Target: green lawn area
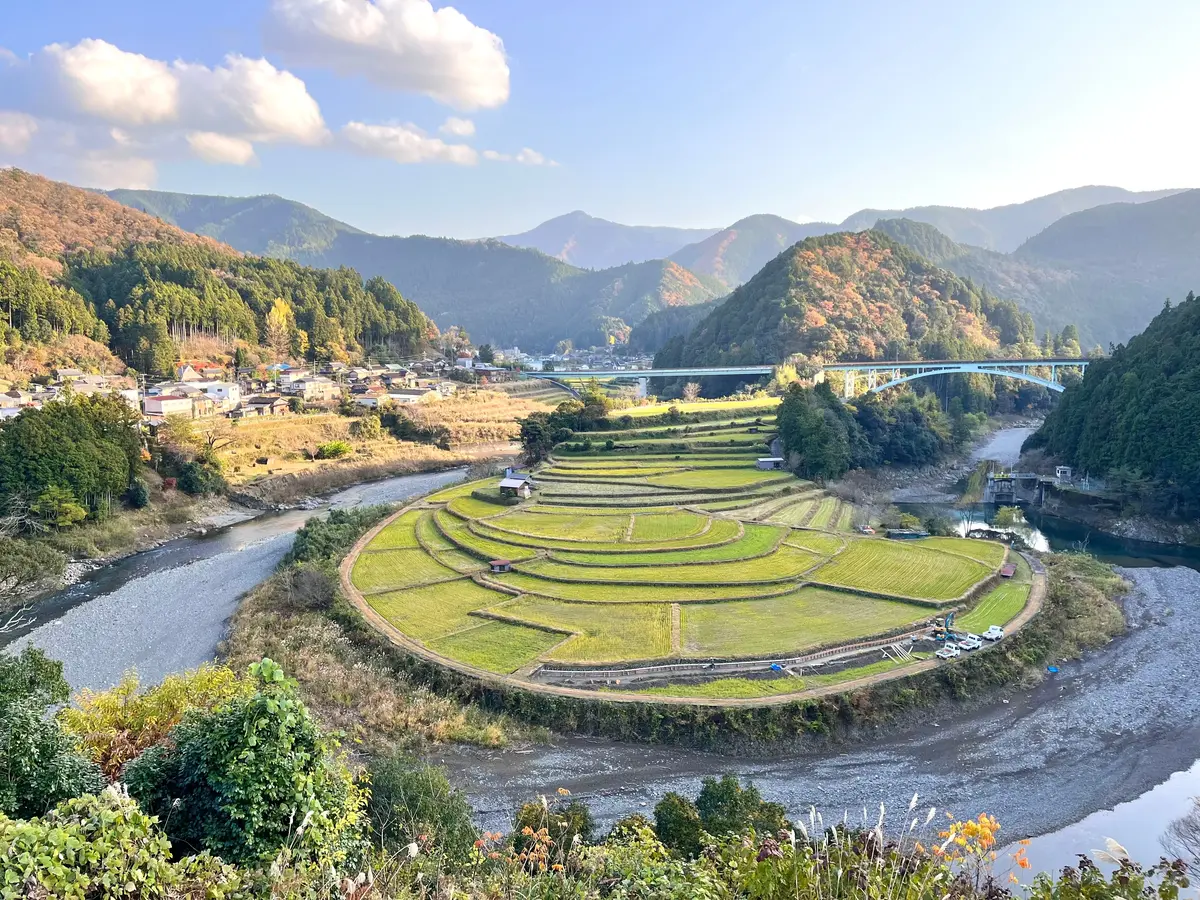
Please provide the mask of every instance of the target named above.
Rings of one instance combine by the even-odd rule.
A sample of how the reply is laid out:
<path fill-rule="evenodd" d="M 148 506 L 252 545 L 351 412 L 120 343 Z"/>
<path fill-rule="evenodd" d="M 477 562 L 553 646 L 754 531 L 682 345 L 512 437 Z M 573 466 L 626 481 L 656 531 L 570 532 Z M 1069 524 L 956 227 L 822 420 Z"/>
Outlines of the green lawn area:
<path fill-rule="evenodd" d="M 415 530 L 415 526 L 423 513 L 419 510 L 410 510 L 399 517 L 379 532 L 371 542 L 371 549 L 408 549 L 420 547 Z"/>
<path fill-rule="evenodd" d="M 509 532 L 528 537 L 541 538 L 560 541 L 579 541 L 618 542 L 624 540 L 630 519 L 628 515 L 597 516 L 593 515 L 558 515 L 518 511 L 490 520 L 488 524 L 497 530 Z"/>
<path fill-rule="evenodd" d="M 499 621 L 483 620 L 483 624 L 460 631 L 429 643 L 430 650 L 485 670 L 501 674 L 508 674 L 537 659 L 552 647 L 563 640 L 563 635 Z"/>
<path fill-rule="evenodd" d="M 448 506 L 457 515 L 470 518 L 478 518 L 498 515 L 511 509 L 506 505 L 484 501 L 470 496 L 451 499 Z"/>
<path fill-rule="evenodd" d="M 463 482 L 429 495 L 424 499 L 432 503 L 444 503 L 455 498 L 469 496 L 473 490 L 494 484 L 497 479 L 491 478 Z"/>
<path fill-rule="evenodd" d="M 646 695 L 712 699 L 749 699 L 784 695 L 845 682 L 901 668 L 902 664 L 890 659 L 883 659 L 874 663 L 829 674 L 794 676 L 765 679 L 725 678 L 699 684 L 667 686 L 643 689 L 636 692 Z"/>
<path fill-rule="evenodd" d="M 439 529 L 454 545 L 486 561 L 491 559 L 502 558 L 514 561 L 532 559 L 537 553 L 531 548 L 518 546 L 488 539 L 475 534 L 470 529 L 467 523 L 443 510 L 436 510 L 434 517 Z"/>
<path fill-rule="evenodd" d="M 694 549 L 651 552 L 607 553 L 554 551 L 552 555 L 554 559 L 575 564 L 611 566 L 660 565 L 683 563 L 699 564 L 753 558 L 765 554 L 776 546 L 783 532 L 781 527 L 746 524 L 743 537 L 730 543 Z"/>
<path fill-rule="evenodd" d="M 359 555 L 352 569 L 351 580 L 355 587 L 364 593 L 382 590 L 409 587 L 459 577 L 459 572 L 440 564 L 422 549 L 399 549 L 365 552 Z"/>
<path fill-rule="evenodd" d="M 821 500 L 810 496 L 802 498 L 777 510 L 768 517 L 768 521 L 779 524 L 795 526 L 803 524 Z"/>
<path fill-rule="evenodd" d="M 708 531 L 685 538 L 638 545 L 622 541 L 612 542 L 595 541 L 582 543 L 573 541 L 531 537 L 501 530 L 488 522 L 477 521 L 470 524 L 470 529 L 484 538 L 513 545 L 535 548 L 596 553 L 624 553 L 657 549 L 669 550 L 699 548 L 734 540 L 739 535 L 739 523 L 732 520 L 714 519 Z M 630 518 L 624 516 L 626 524 Z"/>
<path fill-rule="evenodd" d="M 634 407 L 612 413 L 614 417 L 626 415 L 636 418 L 666 414 L 673 407 L 685 414 L 711 412 L 729 413 L 732 418 L 746 417 L 753 411 L 761 410 L 765 415 L 773 415 L 782 398 L 764 398 L 762 399 L 735 401 L 725 400 L 671 403 Z"/>
<path fill-rule="evenodd" d="M 443 535 L 435 522 L 435 513 L 431 511 L 425 511 L 420 514 L 415 530 L 419 543 L 428 552 L 454 549 L 456 545 Z M 373 541 L 370 548 L 374 549 L 375 545 Z"/>
<path fill-rule="evenodd" d="M 710 521 L 705 517 L 685 512 L 634 516 L 631 541 L 637 543 L 659 543 L 687 538 L 699 534 L 707 529 Z"/>
<path fill-rule="evenodd" d="M 666 487 L 692 488 L 701 490 L 717 488 L 760 486 L 770 484 L 780 484 L 793 480 L 793 476 L 787 473 L 763 471 L 751 467 L 744 469 L 708 469 L 653 476 L 648 479 L 649 484 Z"/>
<path fill-rule="evenodd" d="M 681 608 L 682 650 L 685 655 L 699 657 L 743 657 L 793 653 L 843 640 L 847 641 L 886 631 L 929 618 L 929 610 L 920 606 L 807 587 L 785 595 L 768 599 L 721 603 L 690 604 Z"/>
<path fill-rule="evenodd" d="M 789 584 L 693 585 L 678 586 L 670 585 L 631 585 L 552 581 L 518 573 L 490 576 L 504 585 L 533 594 L 585 603 L 662 603 L 751 598 L 784 592 L 789 588 Z"/>
<path fill-rule="evenodd" d="M 982 564 L 961 556 L 926 549 L 912 542 L 893 541 L 881 538 L 850 539 L 848 548 L 811 575 L 813 581 L 903 596 L 940 601 L 956 599 L 977 583 L 990 575 L 992 570 Z"/>
<path fill-rule="evenodd" d="M 661 658 L 670 655 L 671 633 L 671 617 L 669 604 L 589 604 L 569 603 L 537 597 L 526 597 L 493 611 L 522 621 L 574 632 L 574 636 L 547 655 L 549 659 L 577 662 L 610 662 Z"/>
<path fill-rule="evenodd" d="M 698 567 L 684 565 L 670 567 L 652 566 L 604 567 L 574 565 L 550 560 L 538 560 L 521 565 L 522 572 L 552 579 L 597 583 L 618 581 L 651 584 L 675 583 L 696 584 L 732 584 L 772 582 L 796 578 L 821 560 L 821 556 L 792 547 L 782 546 L 773 553 L 757 559 L 720 562 Z"/>
<path fill-rule="evenodd" d="M 1017 566 L 1017 572 L 1014 578 L 1001 580 L 997 586 L 982 598 L 972 609 L 955 620 L 955 626 L 967 631 L 979 633 L 986 630 L 990 625 L 1006 625 L 1021 612 L 1027 602 L 1031 588 L 1032 574 L 1026 561 L 1018 554 L 1014 554 L 1013 559 Z"/>
<path fill-rule="evenodd" d="M 815 511 L 807 523 L 808 528 L 825 529 L 830 526 L 838 510 L 839 502 L 835 497 L 825 497 L 820 500 Z"/>
<path fill-rule="evenodd" d="M 814 531 L 802 529 L 790 529 L 785 539 L 785 543 L 806 549 L 824 556 L 831 556 L 841 550 L 846 544 L 846 540 L 832 533 Z"/>
<path fill-rule="evenodd" d="M 469 579 L 464 578 L 452 582 L 373 595 L 367 598 L 369 605 L 403 633 L 424 642 L 435 640 L 474 624 L 479 620 L 466 614 L 472 611 L 495 605 L 508 598 L 505 594 L 479 586 Z"/>
<path fill-rule="evenodd" d="M 434 556 L 440 563 L 462 573 L 469 574 L 486 569 L 487 563 L 476 557 L 457 549 L 435 551 Z"/>
<path fill-rule="evenodd" d="M 1004 545 L 994 541 L 948 537 L 932 537 L 920 541 L 918 546 L 955 553 L 975 559 L 992 569 L 997 569 L 1005 559 L 1006 549 Z"/>

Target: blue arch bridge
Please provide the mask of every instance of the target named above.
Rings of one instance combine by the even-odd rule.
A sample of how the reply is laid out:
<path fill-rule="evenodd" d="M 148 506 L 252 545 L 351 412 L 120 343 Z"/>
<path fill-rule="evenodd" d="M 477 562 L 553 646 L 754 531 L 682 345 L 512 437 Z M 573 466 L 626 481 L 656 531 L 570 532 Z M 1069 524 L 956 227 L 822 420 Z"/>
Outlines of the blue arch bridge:
<path fill-rule="evenodd" d="M 954 374 L 982 374 L 1019 380 L 1040 385 L 1056 392 L 1065 390 L 1060 377 L 1064 370 L 1084 371 L 1089 363 L 1087 358 L 936 360 L 901 362 L 860 362 L 822 365 L 816 372 L 815 381 L 828 381 L 847 399 L 865 392 L 878 393 L 890 387 L 937 375 Z M 644 395 L 650 378 L 699 378 L 715 376 L 737 376 L 756 378 L 773 375 L 775 367 L 771 365 L 697 367 L 627 370 L 595 370 L 557 371 L 550 373 L 522 372 L 521 377 L 542 377 L 558 382 L 585 380 L 632 380 L 639 383 L 639 391 Z"/>

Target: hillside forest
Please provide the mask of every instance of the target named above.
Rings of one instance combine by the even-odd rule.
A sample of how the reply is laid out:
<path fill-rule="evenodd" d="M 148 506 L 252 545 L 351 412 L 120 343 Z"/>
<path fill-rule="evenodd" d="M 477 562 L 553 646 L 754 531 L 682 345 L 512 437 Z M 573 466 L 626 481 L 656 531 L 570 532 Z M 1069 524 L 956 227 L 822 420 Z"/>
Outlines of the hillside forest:
<path fill-rule="evenodd" d="M 1081 471 L 1105 478 L 1126 497 L 1137 498 L 1153 512 L 1189 518 L 1200 516 L 1200 445 L 1196 440 L 1196 424 L 1200 419 L 1200 299 L 1190 292 L 1184 302 L 1174 306 L 1168 302 L 1143 333 L 1115 348 L 1110 358 L 1094 361 L 1080 384 L 1067 391 L 1040 430 L 1027 441 L 1027 448 L 1043 448 Z"/>

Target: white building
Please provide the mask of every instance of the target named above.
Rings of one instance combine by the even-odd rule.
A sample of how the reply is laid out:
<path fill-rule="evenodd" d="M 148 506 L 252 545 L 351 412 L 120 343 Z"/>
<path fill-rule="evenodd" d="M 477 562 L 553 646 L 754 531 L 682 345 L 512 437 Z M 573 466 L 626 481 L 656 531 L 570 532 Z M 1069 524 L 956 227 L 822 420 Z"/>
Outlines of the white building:
<path fill-rule="evenodd" d="M 202 389 L 206 395 L 212 399 L 221 409 L 226 410 L 234 408 L 241 402 L 242 396 L 241 386 L 235 383 L 219 381 L 211 381 L 207 382 L 192 382 L 194 386 Z"/>
<path fill-rule="evenodd" d="M 185 415 L 189 417 L 193 417 L 193 402 L 188 396 L 160 395 L 145 398 L 143 405 L 143 411 L 148 416 L 164 417 L 172 415 Z"/>

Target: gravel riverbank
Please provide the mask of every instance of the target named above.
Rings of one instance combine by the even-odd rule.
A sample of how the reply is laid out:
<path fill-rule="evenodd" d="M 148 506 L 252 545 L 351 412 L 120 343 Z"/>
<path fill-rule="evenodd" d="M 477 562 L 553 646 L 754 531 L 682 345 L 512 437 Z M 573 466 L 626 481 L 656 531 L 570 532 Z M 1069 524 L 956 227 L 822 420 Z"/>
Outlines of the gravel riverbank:
<path fill-rule="evenodd" d="M 439 754 L 457 784 L 467 791 L 487 826 L 504 827 L 515 805 L 561 786 L 588 799 L 599 818 L 608 822 L 635 809 L 648 810 L 667 790 L 695 794 L 703 777 L 731 772 L 753 779 L 766 796 L 799 813 L 813 803 L 828 817 L 860 816 L 863 805 L 904 810 L 913 793 L 962 817 L 989 811 L 1003 822 L 1007 839 L 1050 831 L 1138 795 L 1194 762 L 1200 743 L 1200 692 L 1193 690 L 1200 673 L 1200 573 L 1186 568 L 1121 570 L 1137 585 L 1125 601 L 1131 623 L 1130 632 L 1082 661 L 1062 664 L 1062 672 L 1031 691 L 1012 690 L 978 708 L 952 707 L 899 731 L 863 736 L 859 742 L 781 758 L 728 757 L 668 748 L 626 746 L 602 741 L 568 740 L 552 748 L 536 748 L 520 753 L 459 749 Z"/>
<path fill-rule="evenodd" d="M 40 624 L 6 648 L 14 651 L 31 642 L 64 663 L 66 678 L 74 689 L 104 689 L 117 683 L 127 670 L 136 669 L 144 684 L 156 682 L 166 675 L 213 659 L 241 596 L 269 577 L 292 543 L 294 533 L 310 517 L 325 509 L 401 501 L 463 478 L 464 469 L 405 476 L 349 488 L 323 501 L 319 511 L 299 510 L 267 515 L 201 536 L 181 539 L 127 558 L 89 574 L 86 579 L 43 601 L 35 611 Z"/>

